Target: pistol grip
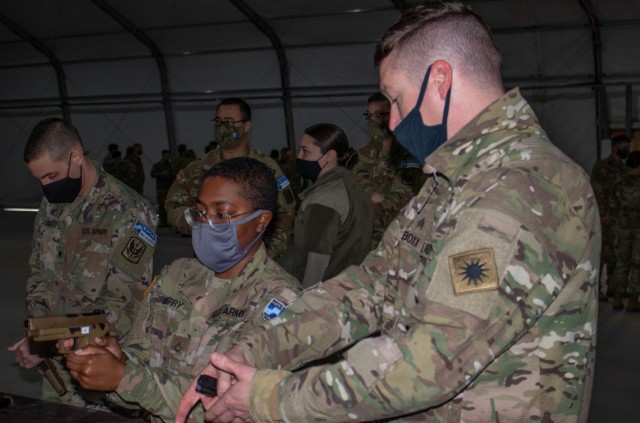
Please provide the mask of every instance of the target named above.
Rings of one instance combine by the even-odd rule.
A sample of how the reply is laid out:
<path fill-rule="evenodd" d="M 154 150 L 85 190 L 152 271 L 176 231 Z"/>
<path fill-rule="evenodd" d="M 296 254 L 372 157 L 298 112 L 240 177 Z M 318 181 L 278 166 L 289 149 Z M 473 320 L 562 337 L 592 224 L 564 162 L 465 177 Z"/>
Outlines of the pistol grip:
<path fill-rule="evenodd" d="M 41 362 L 37 366 L 38 371 L 47 379 L 54 389 L 60 398 L 67 393 L 67 390 L 64 383 L 53 366 L 49 359 L 45 359 Z"/>

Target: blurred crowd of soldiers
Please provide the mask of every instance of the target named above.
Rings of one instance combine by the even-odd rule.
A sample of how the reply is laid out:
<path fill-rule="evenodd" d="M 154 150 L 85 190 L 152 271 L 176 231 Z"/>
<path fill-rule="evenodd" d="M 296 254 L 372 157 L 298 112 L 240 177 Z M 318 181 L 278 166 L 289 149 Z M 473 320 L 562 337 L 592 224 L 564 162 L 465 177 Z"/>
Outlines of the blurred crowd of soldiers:
<path fill-rule="evenodd" d="M 591 175 L 591 182 L 597 201 L 601 217 L 602 245 L 600 265 L 600 287 L 599 298 L 602 303 L 613 297 L 612 310 L 620 310 L 624 308 L 623 298 L 628 298 L 626 310 L 630 312 L 640 312 L 638 297 L 640 293 L 640 206 L 640 155 L 639 151 L 630 152 L 631 141 L 626 135 L 618 135 L 611 139 L 611 154 L 594 165 Z M 604 289 L 605 275 L 607 288 Z"/>

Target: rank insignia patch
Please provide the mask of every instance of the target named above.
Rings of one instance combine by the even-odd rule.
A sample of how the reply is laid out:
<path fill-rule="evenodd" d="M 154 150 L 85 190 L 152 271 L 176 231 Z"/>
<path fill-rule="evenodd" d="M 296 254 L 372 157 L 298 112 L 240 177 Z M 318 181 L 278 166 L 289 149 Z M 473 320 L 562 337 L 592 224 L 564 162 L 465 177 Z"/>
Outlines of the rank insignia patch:
<path fill-rule="evenodd" d="M 449 263 L 452 279 L 453 288 L 456 295 L 459 295 L 490 290 L 494 290 L 498 288 L 498 277 L 492 248 L 486 248 L 457 254 L 449 257 Z"/>
<path fill-rule="evenodd" d="M 140 239 L 132 236 L 121 253 L 124 258 L 129 261 L 136 264 L 140 261 L 147 247 L 144 242 Z"/>
<path fill-rule="evenodd" d="M 274 298 L 269 303 L 265 308 L 262 315 L 264 320 L 269 320 L 276 317 L 285 309 L 285 305 L 280 302 Z"/>

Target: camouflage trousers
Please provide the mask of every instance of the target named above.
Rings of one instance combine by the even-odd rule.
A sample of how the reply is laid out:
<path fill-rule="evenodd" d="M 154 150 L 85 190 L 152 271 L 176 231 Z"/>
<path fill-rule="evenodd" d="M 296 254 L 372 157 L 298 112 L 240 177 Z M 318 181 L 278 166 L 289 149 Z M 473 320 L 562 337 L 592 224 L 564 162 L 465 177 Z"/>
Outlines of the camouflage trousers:
<path fill-rule="evenodd" d="M 618 228 L 616 231 L 616 240 L 615 249 L 617 260 L 617 264 L 612 278 L 616 294 L 623 294 L 627 292 L 631 295 L 636 295 L 640 294 L 640 228 L 628 229 L 622 229 Z"/>
<path fill-rule="evenodd" d="M 611 225 L 601 225 L 602 234 L 601 253 L 599 266 L 600 284 L 600 289 L 603 290 L 602 279 L 604 265 L 606 264 L 607 282 L 608 286 L 607 291 L 612 292 L 615 286 L 612 281 L 613 275 L 615 272 L 617 264 L 617 257 L 615 249 L 616 241 L 615 228 Z"/>

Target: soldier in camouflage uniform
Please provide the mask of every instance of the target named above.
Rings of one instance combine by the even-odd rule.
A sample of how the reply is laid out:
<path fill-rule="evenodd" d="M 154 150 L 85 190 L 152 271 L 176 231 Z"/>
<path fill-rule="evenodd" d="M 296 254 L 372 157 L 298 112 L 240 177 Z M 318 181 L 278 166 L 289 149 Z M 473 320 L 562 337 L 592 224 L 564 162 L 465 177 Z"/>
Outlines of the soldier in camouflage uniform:
<path fill-rule="evenodd" d="M 122 158 L 121 157 L 121 153 L 117 144 L 111 143 L 108 147 L 108 154 L 104 157 L 102 165 L 105 171 L 113 175 L 114 175 L 119 162 Z"/>
<path fill-rule="evenodd" d="M 184 169 L 177 174 L 176 181 L 172 184 L 167 197 L 166 206 L 169 222 L 174 229 L 183 234 L 190 234 L 191 230 L 184 217 L 184 210 L 192 206 L 200 188 L 200 180 L 207 170 L 221 161 L 236 157 L 245 156 L 251 157 L 264 163 L 272 169 L 278 184 L 278 206 L 272 223 L 268 230 L 264 240 L 269 256 L 276 259 L 286 248 L 292 229 L 295 216 L 295 199 L 288 180 L 275 161 L 257 150 L 249 143 L 248 136 L 251 129 L 251 110 L 249 106 L 244 100 L 236 98 L 230 98 L 222 101 L 217 105 L 216 116 L 213 120 L 215 135 L 218 146 L 202 158 L 191 163 Z"/>
<path fill-rule="evenodd" d="M 389 100 L 378 92 L 369 97 L 367 111 L 364 115 L 368 123 L 368 130 L 372 140 L 358 152 L 358 163 L 354 166 L 353 171 L 358 182 L 369 195 L 374 206 L 375 218 L 373 237 L 373 248 L 378 245 L 386 228 L 412 197 L 417 194 L 426 177 L 421 168 L 421 163 L 410 154 L 393 136 L 388 128 L 390 104 Z"/>
<path fill-rule="evenodd" d="M 123 182 L 141 195 L 143 194 L 145 177 L 143 164 L 141 159 L 142 153 L 142 148 L 140 144 L 136 144 L 127 148 L 125 158 L 120 163 L 118 167 L 117 174 L 122 182 Z"/>
<path fill-rule="evenodd" d="M 602 271 L 605 264 L 607 271 L 607 280 L 611 281 L 617 265 L 615 249 L 615 240 L 614 215 L 616 211 L 612 206 L 614 202 L 613 193 L 616 182 L 628 171 L 624 162 L 630 150 L 630 139 L 625 136 L 617 136 L 612 139 L 612 150 L 610 156 L 597 162 L 594 166 L 591 173 L 591 184 L 596 197 L 601 219 L 602 244 L 599 271 L 602 279 Z M 600 301 L 607 301 L 607 297 L 613 296 L 614 288 L 612 283 L 608 283 L 608 288 L 606 294 L 603 289 L 601 280 L 600 284 L 599 297 Z"/>
<path fill-rule="evenodd" d="M 190 163 L 192 162 L 192 159 L 188 157 L 186 144 L 180 144 L 178 147 L 178 156 L 174 162 L 174 171 L 176 174 L 183 169 Z"/>
<path fill-rule="evenodd" d="M 637 298 L 640 293 L 640 152 L 635 151 L 630 153 L 626 161 L 629 170 L 626 175 L 622 176 L 614 185 L 613 205 L 616 240 L 615 250 L 617 262 L 616 268 L 611 281 L 615 289 L 613 305 L 614 311 L 623 309 L 622 296 L 627 292 L 629 296 L 629 301 L 627 305 L 627 312 L 640 312 L 640 305 Z"/>
<path fill-rule="evenodd" d="M 208 421 L 329 421 L 333 422 L 386 420 L 433 422 L 586 422 L 593 379 L 597 318 L 597 292 L 600 237 L 597 206 L 586 173 L 551 143 L 533 111 L 517 89 L 504 93 L 500 76 L 501 58 L 489 30 L 480 17 L 458 2 L 432 2 L 407 10 L 383 37 L 376 52 L 382 90 L 392 101 L 390 128 L 413 155 L 425 160 L 424 171 L 429 175 L 425 184 L 386 231 L 380 245 L 360 264 L 302 293 L 279 317 L 251 331 L 226 354 L 213 353 L 206 374 L 218 374 L 218 396 L 215 403 L 190 389 L 182 401 L 176 421 L 183 422 L 190 406 L 200 398 L 206 403 Z M 344 349 L 344 359 L 338 363 L 289 371 L 313 360 Z"/>
<path fill-rule="evenodd" d="M 122 337 L 130 331 L 133 317 L 149 283 L 152 270 L 152 258 L 156 243 L 157 216 L 150 204 L 136 193 L 105 172 L 97 163 L 86 159 L 80 136 L 72 125 L 61 119 L 46 119 L 35 126 L 26 144 L 24 157 L 30 172 L 42 184 L 45 195 L 35 220 L 32 251 L 29 263 L 32 272 L 27 282 L 27 314 L 34 317 L 41 316 L 92 312 L 97 309 L 106 311 L 113 336 Z M 64 402 L 80 406 L 85 405 L 85 400 L 79 395 L 66 370 L 60 362 L 53 360 L 69 392 L 59 399 L 49 384 L 43 382 L 43 399 Z M 30 369 L 43 359 L 30 351 L 28 343 L 23 339 L 11 347 L 19 364 Z"/>
<path fill-rule="evenodd" d="M 171 161 L 171 154 L 169 150 L 162 150 L 162 159 L 154 164 L 151 171 L 151 177 L 156 179 L 156 195 L 160 220 L 160 226 L 164 227 L 168 226 L 167 215 L 165 207 L 165 202 L 168 191 L 175 179 L 175 174 L 173 165 Z"/>
<path fill-rule="evenodd" d="M 243 248 L 249 243 L 249 252 L 227 270 L 219 271 L 217 263 L 208 264 L 208 258 L 223 253 L 215 248 L 210 251 L 203 250 L 197 242 L 199 229 L 194 227 L 194 246 L 197 254 L 207 265 L 195 259 L 178 259 L 164 269 L 151 289 L 137 318 L 134 330 L 121 343 L 127 362 L 117 360 L 125 357 L 117 345 L 110 340 L 111 355 L 105 348 L 91 347 L 68 357 L 68 366 L 74 376 L 85 388 L 114 391 L 109 395 L 112 400 L 138 404 L 150 412 L 154 421 L 172 422 L 183 393 L 187 390 L 194 376 L 207 365 L 209 355 L 215 346 L 227 349 L 241 336 L 244 326 L 257 325 L 277 315 L 296 294 L 299 290 L 298 282 L 267 256 L 261 237 L 275 210 L 277 194 L 275 181 L 271 170 L 257 160 L 244 157 L 221 162 L 208 171 L 200 191 L 197 208 L 208 213 L 223 212 L 235 217 L 257 209 L 257 215 L 237 227 L 237 238 Z M 211 233 L 205 235 L 207 244 L 215 245 Z M 201 215 L 194 214 L 196 221 L 207 219 Z M 200 409 L 198 415 L 197 421 L 204 420 Z M 232 218 L 233 223 L 246 219 Z M 209 225 L 206 221 L 195 225 Z"/>

